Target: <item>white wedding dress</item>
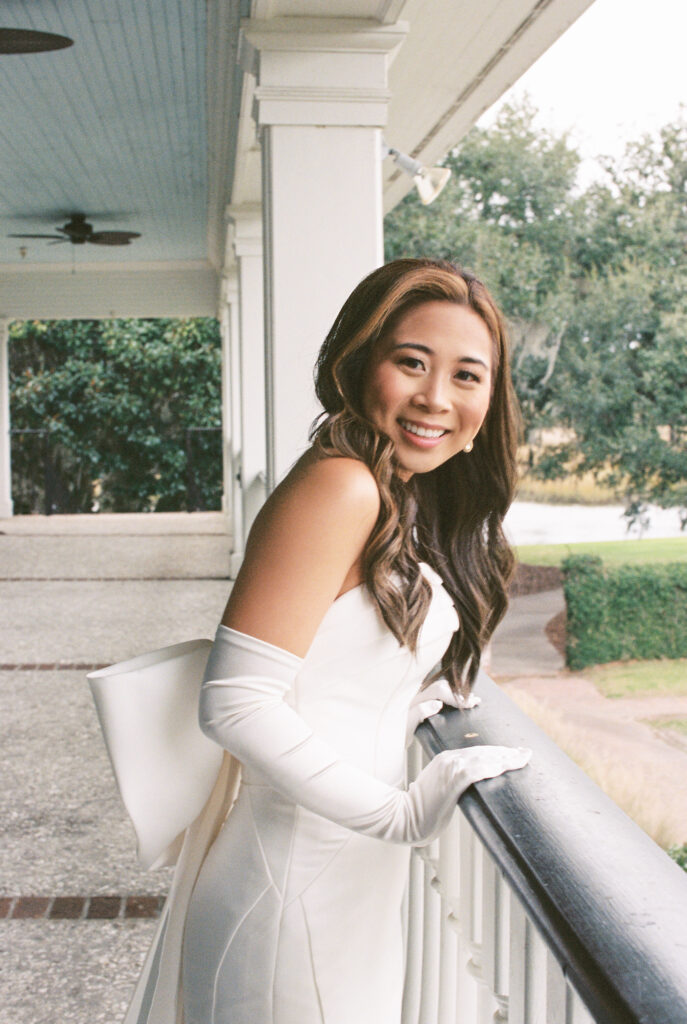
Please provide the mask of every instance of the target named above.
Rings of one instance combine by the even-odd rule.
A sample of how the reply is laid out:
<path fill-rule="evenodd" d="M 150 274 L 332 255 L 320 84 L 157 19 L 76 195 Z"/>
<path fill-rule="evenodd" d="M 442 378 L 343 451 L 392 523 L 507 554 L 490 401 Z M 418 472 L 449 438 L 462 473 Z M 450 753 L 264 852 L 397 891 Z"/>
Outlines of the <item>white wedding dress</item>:
<path fill-rule="evenodd" d="M 400 1024 L 404 972 L 402 906 L 408 871 L 409 849 L 350 831 L 285 799 L 250 769 L 244 767 L 237 801 L 203 862 L 185 921 L 182 965 L 184 1024 Z M 405 738 L 408 707 L 426 674 L 437 664 L 458 624 L 455 609 L 437 574 L 424 564 L 421 569 L 433 588 L 433 599 L 414 655 L 394 639 L 363 586 L 352 589 L 336 600 L 324 617 L 287 699 L 318 736 L 333 746 L 341 758 L 390 785 L 403 786 L 405 770 Z"/>

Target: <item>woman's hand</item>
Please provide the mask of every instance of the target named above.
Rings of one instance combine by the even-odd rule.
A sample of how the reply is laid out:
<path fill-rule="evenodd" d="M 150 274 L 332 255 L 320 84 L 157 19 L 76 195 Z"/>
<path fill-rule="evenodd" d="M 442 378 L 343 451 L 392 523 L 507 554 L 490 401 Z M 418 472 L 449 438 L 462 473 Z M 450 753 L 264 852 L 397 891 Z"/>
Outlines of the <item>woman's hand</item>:
<path fill-rule="evenodd" d="M 407 840 L 415 845 L 424 845 L 432 841 L 448 824 L 455 810 L 457 801 L 466 789 L 474 783 L 525 767 L 531 759 L 532 751 L 527 748 L 483 745 L 442 751 L 430 761 L 403 795 L 406 799 L 408 806 Z"/>
<path fill-rule="evenodd" d="M 418 692 L 409 707 L 406 731 L 406 745 L 409 745 L 418 726 L 428 718 L 440 712 L 444 705 L 463 710 L 468 710 L 477 706 L 481 703 L 481 698 L 471 692 L 465 697 L 454 692 L 446 679 L 441 678 Z"/>

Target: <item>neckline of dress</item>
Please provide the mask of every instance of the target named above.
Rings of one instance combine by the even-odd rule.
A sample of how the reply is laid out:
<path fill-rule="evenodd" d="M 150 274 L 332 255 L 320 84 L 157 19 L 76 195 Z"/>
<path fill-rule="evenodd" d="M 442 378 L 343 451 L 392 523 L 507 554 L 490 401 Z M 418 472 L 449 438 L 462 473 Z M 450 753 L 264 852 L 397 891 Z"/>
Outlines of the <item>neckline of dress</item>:
<path fill-rule="evenodd" d="M 430 583 L 434 580 L 439 582 L 443 587 L 443 581 L 437 572 L 426 562 L 420 560 L 419 564 L 422 573 Z M 333 600 L 332 607 L 348 595 L 357 591 L 364 590 L 365 586 L 364 581 L 340 594 Z"/>

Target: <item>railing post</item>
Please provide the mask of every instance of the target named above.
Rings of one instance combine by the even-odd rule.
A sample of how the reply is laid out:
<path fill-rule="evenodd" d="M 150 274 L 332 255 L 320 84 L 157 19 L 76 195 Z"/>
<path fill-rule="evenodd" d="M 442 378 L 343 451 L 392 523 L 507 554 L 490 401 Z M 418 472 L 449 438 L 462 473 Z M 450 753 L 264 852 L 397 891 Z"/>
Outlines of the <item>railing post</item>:
<path fill-rule="evenodd" d="M 501 874 L 493 860 L 484 856 L 483 867 L 483 974 L 485 983 L 498 1005 L 493 1018 L 495 1024 L 504 1024 L 509 1020 L 508 1007 L 509 979 L 509 953 L 508 942 L 510 926 L 508 896 Z"/>
<path fill-rule="evenodd" d="M 441 837 L 439 844 L 438 874 L 433 883 L 442 898 L 440 952 L 439 1002 L 437 1020 L 438 1024 L 455 1024 L 460 1018 L 458 1012 L 458 998 L 460 965 L 459 914 L 459 820 L 457 812 Z"/>
<path fill-rule="evenodd" d="M 422 981 L 424 896 L 424 866 L 417 852 L 413 851 L 410 861 L 409 880 L 406 904 L 406 938 L 405 979 L 402 1010 L 402 1024 L 419 1024 Z M 417 777 L 423 766 L 423 754 L 419 744 L 413 742 L 408 751 L 408 775 L 411 780 Z"/>

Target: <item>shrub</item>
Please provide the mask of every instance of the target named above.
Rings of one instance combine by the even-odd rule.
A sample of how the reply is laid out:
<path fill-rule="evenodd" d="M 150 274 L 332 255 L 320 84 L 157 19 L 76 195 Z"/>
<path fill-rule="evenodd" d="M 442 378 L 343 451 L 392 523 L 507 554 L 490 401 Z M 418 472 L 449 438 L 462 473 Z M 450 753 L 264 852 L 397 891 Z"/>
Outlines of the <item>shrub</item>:
<path fill-rule="evenodd" d="M 87 512 L 93 509 L 95 481 L 98 485 L 100 510 L 113 512 L 162 511 L 220 508 L 222 486 L 221 409 L 221 348 L 217 321 L 203 318 L 171 320 L 27 321 L 10 325 L 10 398 L 13 433 L 12 466 L 15 513 L 32 513 L 55 501 L 46 511 Z"/>
<path fill-rule="evenodd" d="M 686 871 L 687 871 L 687 844 L 677 845 L 669 847 L 667 852 L 676 863 Z"/>
<path fill-rule="evenodd" d="M 567 611 L 567 664 L 574 669 L 610 661 L 637 659 L 675 658 L 687 656 L 687 565 L 681 564 L 604 566 L 599 557 L 585 555 L 568 557 L 562 564 Z"/>

